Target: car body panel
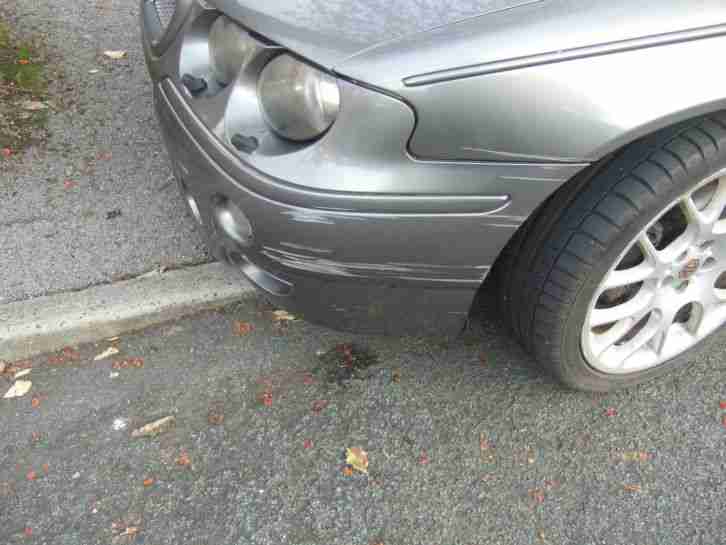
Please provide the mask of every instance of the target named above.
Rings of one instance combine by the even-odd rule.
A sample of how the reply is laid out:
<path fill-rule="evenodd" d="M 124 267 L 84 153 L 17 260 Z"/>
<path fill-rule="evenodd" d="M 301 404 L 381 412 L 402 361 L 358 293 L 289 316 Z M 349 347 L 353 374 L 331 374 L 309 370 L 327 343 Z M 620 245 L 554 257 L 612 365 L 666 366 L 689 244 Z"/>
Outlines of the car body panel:
<path fill-rule="evenodd" d="M 647 127 L 721 104 L 721 76 L 704 77 L 705 61 L 672 70 L 706 87 L 692 90 L 680 84 L 678 98 L 663 90 L 671 80 L 637 69 L 650 58 L 665 70 L 668 58 L 684 63 L 694 51 L 704 57 L 722 47 L 722 37 L 700 36 L 655 47 L 641 47 L 589 56 L 541 61 L 555 46 L 585 48 L 604 38 L 607 27 L 591 15 L 603 16 L 610 26 L 629 11 L 592 0 L 590 29 L 539 37 L 537 29 L 556 32 L 556 15 L 587 27 L 586 11 L 578 3 L 550 0 L 488 2 L 408 1 L 396 5 L 357 2 L 271 1 L 261 7 L 245 0 L 180 0 L 171 35 L 151 37 L 145 21 L 151 10 L 142 11 L 144 49 L 154 85 L 156 107 L 175 174 L 215 256 L 239 270 L 279 305 L 333 327 L 390 333 L 398 331 L 454 331 L 462 326 L 478 288 L 519 226 L 550 196 L 612 147 Z M 266 124 L 257 99 L 259 72 L 285 48 L 339 74 L 341 109 L 333 128 L 314 141 L 294 144 L 279 137 Z M 255 51 L 231 85 L 215 87 L 209 71 L 208 31 L 219 12 L 211 4 L 245 24 L 255 41 Z M 630 20 L 610 33 L 627 40 L 685 25 L 705 24 L 704 16 L 684 11 L 679 23 L 664 15 L 638 25 Z M 253 235 L 242 247 L 217 221 L 220 201 L 235 206 L 250 224 Z M 211 82 L 201 94 L 193 94 L 181 83 L 185 74 Z M 259 146 L 250 153 L 233 148 L 232 135 L 257 138 Z M 662 2 L 660 14 L 679 15 L 676 1 Z M 709 0 L 696 2 L 720 17 L 723 8 Z M 657 8 L 653 0 L 634 0 L 635 6 Z M 501 70 L 478 64 L 506 62 Z"/>
<path fill-rule="evenodd" d="M 463 0 L 428 2 L 319 2 L 314 0 L 267 2 L 261 7 L 247 0 L 215 0 L 215 4 L 238 17 L 241 22 L 272 31 L 277 39 L 300 54 L 339 73 L 403 97 L 416 108 L 419 124 L 410 144 L 410 152 L 421 159 L 565 162 L 595 161 L 636 138 L 673 123 L 725 106 L 726 72 L 709 68 L 714 57 L 726 53 L 726 3 L 720 0 L 650 0 L 573 2 L 566 0 L 475 2 Z"/>
<path fill-rule="evenodd" d="M 305 57 L 331 69 L 345 59 L 381 44 L 391 42 L 407 36 L 479 16 L 484 13 L 493 13 L 520 5 L 544 0 L 424 0 L 370 0 L 363 2 L 356 0 L 269 0 L 262 2 L 251 0 L 207 0 L 209 4 L 268 38 Z"/>

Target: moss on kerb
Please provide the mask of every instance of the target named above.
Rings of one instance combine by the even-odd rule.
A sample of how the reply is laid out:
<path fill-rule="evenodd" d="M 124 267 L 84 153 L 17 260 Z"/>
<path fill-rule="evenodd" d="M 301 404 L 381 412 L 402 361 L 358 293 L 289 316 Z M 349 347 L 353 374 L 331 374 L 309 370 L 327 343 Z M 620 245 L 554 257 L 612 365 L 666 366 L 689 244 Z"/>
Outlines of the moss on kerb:
<path fill-rule="evenodd" d="M 38 129 L 44 128 L 47 120 L 47 97 L 48 83 L 46 71 L 46 60 L 44 44 L 36 38 L 19 38 L 6 21 L 0 20 L 0 148 L 15 153 L 31 143 L 38 137 Z M 37 110 L 26 106 L 30 102 L 42 102 L 44 106 Z M 0 158 L 4 159 L 5 153 Z"/>

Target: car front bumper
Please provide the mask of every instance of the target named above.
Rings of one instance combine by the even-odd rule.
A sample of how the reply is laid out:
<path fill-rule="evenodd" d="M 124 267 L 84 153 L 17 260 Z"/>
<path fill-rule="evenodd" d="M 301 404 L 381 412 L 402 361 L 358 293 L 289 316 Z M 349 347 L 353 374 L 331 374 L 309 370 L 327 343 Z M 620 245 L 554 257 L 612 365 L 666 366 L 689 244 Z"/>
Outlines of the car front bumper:
<path fill-rule="evenodd" d="M 527 215 L 558 186 L 581 169 L 583 165 L 547 165 L 428 163 L 411 158 L 406 146 L 416 120 L 413 112 L 401 101 L 341 79 L 344 108 L 335 126 L 318 143 L 292 153 L 240 155 L 223 140 L 207 115 L 216 101 L 195 101 L 181 84 L 180 58 L 184 53 L 180 37 L 161 57 L 154 54 L 144 28 L 144 47 L 154 86 L 155 106 L 176 179 L 216 258 L 238 269 L 274 303 L 307 319 L 339 329 L 381 333 L 456 332 L 463 327 L 475 295 L 502 248 Z"/>

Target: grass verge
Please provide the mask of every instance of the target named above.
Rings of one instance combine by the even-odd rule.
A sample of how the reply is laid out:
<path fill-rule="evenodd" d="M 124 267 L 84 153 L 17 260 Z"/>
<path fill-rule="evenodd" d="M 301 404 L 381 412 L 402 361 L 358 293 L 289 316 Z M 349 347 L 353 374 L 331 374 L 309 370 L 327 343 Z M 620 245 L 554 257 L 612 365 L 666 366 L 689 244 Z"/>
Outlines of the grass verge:
<path fill-rule="evenodd" d="M 44 44 L 39 40 L 17 36 L 6 21 L 0 19 L 0 160 L 5 160 L 35 141 L 42 138 L 48 115 L 48 83 L 46 71 L 46 57 Z"/>

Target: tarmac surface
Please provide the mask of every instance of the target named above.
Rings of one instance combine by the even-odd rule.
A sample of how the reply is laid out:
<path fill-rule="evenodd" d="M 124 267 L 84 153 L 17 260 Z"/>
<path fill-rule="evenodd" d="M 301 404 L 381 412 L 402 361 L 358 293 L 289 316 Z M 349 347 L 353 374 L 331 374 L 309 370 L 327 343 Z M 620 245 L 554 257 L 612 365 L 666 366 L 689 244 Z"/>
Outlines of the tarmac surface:
<path fill-rule="evenodd" d="M 726 542 L 726 520 L 724 516 L 726 444 L 724 339 L 690 367 L 651 384 L 605 396 L 565 391 L 539 370 L 498 325 L 496 317 L 479 319 L 460 339 L 362 337 L 335 332 L 300 321 L 280 322 L 262 302 L 252 299 L 221 311 L 210 312 L 110 341 L 36 358 L 17 367 L 33 369 L 19 380 L 32 380 L 31 390 L 21 398 L 0 400 L 0 543 L 124 544 L 287 544 L 291 545 L 524 544 L 713 544 Z M 175 416 L 175 426 L 154 437 L 132 438 L 132 431 L 166 416 Z M 368 474 L 346 468 L 346 448 L 363 448 L 369 459 Z M 111 346 L 120 350 L 117 355 L 93 361 Z M 3 391 L 14 383 L 6 370 Z"/>

